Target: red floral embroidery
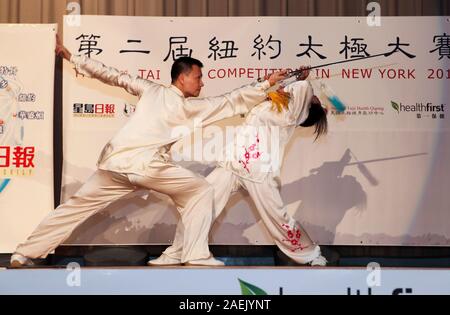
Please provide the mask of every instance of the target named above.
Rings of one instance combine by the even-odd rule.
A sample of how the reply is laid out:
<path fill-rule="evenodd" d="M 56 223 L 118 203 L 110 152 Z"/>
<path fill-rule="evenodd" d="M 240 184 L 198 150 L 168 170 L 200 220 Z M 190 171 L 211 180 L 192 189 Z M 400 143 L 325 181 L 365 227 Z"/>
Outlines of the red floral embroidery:
<path fill-rule="evenodd" d="M 283 239 L 283 241 L 288 242 L 292 245 L 291 251 L 293 252 L 299 250 L 303 250 L 309 247 L 310 246 L 305 246 L 301 245 L 300 239 L 302 234 L 300 230 L 294 227 L 293 229 L 288 225 L 283 223 L 282 227 L 286 230 L 287 238 L 289 239 Z"/>
<path fill-rule="evenodd" d="M 245 156 L 245 161 L 239 159 L 239 163 L 243 165 L 243 167 L 248 171 L 246 172 L 250 173 L 250 171 L 248 167 L 249 164 L 251 159 L 256 160 L 260 158 L 262 154 L 259 150 L 259 149 L 258 145 L 260 141 L 259 136 L 258 134 L 256 137 L 256 143 L 252 144 L 249 148 L 243 147 L 245 150 L 244 158 Z"/>

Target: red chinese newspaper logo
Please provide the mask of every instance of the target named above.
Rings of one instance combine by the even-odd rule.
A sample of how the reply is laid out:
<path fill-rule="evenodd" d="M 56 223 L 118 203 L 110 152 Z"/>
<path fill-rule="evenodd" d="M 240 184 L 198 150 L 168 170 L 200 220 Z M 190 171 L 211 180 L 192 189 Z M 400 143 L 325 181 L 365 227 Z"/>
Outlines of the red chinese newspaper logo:
<path fill-rule="evenodd" d="M 13 167 L 16 168 L 35 168 L 34 162 L 35 154 L 35 147 L 18 147 L 0 146 L 0 167 L 7 168 Z"/>

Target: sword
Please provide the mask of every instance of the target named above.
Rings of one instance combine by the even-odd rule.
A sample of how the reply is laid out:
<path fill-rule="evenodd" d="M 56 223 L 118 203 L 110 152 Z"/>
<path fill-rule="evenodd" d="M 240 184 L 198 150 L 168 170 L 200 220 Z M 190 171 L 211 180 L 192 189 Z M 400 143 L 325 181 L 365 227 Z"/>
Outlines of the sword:
<path fill-rule="evenodd" d="M 281 81 L 283 81 L 288 79 L 294 76 L 296 76 L 300 75 L 303 71 L 315 69 L 338 64 L 353 62 L 382 56 L 386 56 L 389 54 L 387 53 L 380 53 L 382 54 L 378 54 L 364 57 L 355 58 L 347 60 L 343 60 L 335 62 L 328 63 L 314 66 L 306 68 L 307 69 L 299 69 L 290 71 L 286 74 L 286 78 Z"/>

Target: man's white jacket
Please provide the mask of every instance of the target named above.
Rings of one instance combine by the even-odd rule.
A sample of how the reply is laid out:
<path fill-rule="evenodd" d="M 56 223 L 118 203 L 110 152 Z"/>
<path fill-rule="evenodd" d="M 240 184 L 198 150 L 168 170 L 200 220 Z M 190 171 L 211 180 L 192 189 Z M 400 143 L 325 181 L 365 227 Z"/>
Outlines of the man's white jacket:
<path fill-rule="evenodd" d="M 250 84 L 218 97 L 198 98 L 185 98 L 180 90 L 172 85 L 168 87 L 125 73 L 84 56 L 77 56 L 73 55 L 70 61 L 74 64 L 76 71 L 85 76 L 95 78 L 107 84 L 122 87 L 130 93 L 139 97 L 135 113 L 130 119 L 106 145 L 99 158 L 97 165 L 99 169 L 125 173 L 132 173 L 144 176 L 146 168 L 160 149 L 172 144 L 184 137 L 178 133 L 174 132 L 175 128 L 186 127 L 192 132 L 199 123 L 205 126 L 214 122 L 239 114 L 246 114 L 251 107 L 255 106 L 267 98 L 267 90 L 270 86 L 268 81 Z"/>

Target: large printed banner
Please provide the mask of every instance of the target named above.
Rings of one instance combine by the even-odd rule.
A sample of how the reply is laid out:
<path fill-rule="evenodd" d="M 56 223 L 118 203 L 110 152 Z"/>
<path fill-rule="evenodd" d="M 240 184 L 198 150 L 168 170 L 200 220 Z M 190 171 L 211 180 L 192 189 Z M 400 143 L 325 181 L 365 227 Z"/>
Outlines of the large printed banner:
<path fill-rule="evenodd" d="M 0 185 L 0 252 L 9 253 L 13 251 L 19 242 L 23 242 L 45 215 L 53 209 L 53 116 L 54 54 L 56 25 L 0 25 Z"/>
<path fill-rule="evenodd" d="M 290 213 L 301 222 L 319 244 L 382 245 L 450 245 L 450 163 L 449 103 L 450 61 L 450 23 L 448 17 L 382 17 L 381 26 L 369 26 L 365 19 L 349 17 L 243 17 L 183 18 L 82 16 L 79 20 L 69 18 L 64 30 L 65 45 L 74 53 L 87 55 L 108 65 L 165 85 L 170 84 L 170 68 L 174 60 L 181 56 L 192 56 L 205 62 L 203 96 L 214 96 L 253 81 L 277 69 L 322 64 L 383 54 L 382 56 L 317 69 L 309 76 L 316 94 L 329 109 L 329 134 L 314 143 L 313 128 L 299 128 L 288 147 L 282 170 L 282 195 Z M 137 99 L 121 90 L 75 74 L 70 64 L 66 62 L 64 86 L 64 174 L 63 201 L 72 195 L 94 171 L 97 158 L 102 148 L 133 114 Z M 165 196 L 146 191 L 139 191 L 115 203 L 80 226 L 66 243 L 73 244 L 166 244 L 172 241 L 178 216 L 174 207 Z M 231 198 L 226 210 L 213 227 L 211 237 L 212 244 L 273 244 L 252 202 L 245 191 L 240 191 Z M 206 176 L 214 166 L 190 162 L 181 164 Z M 240 117 L 217 124 L 223 126 L 242 122 Z M 332 105 L 344 103 L 346 110 L 338 113 Z"/>
<path fill-rule="evenodd" d="M 205 305 L 198 310 L 207 312 L 211 309 L 232 311 L 237 310 L 247 311 L 274 309 L 274 304 L 282 300 L 273 300 L 276 295 L 422 295 L 447 295 L 450 291 L 450 273 L 444 268 L 430 269 L 420 268 L 384 268 L 380 269 L 352 268 L 251 268 L 222 268 L 219 273 L 215 268 L 195 268 L 191 269 L 173 268 L 162 270 L 158 268 L 134 268 L 108 269 L 88 268 L 82 269 L 82 285 L 75 287 L 66 285 L 71 271 L 63 269 L 34 269 L 32 278 L 23 272 L 19 273 L 9 270 L 0 273 L 0 294 L 6 295 L 38 293 L 42 295 L 73 295 L 77 294 L 120 295 L 193 295 L 197 296 L 212 295 L 223 296 L 223 303 L 218 298 L 215 303 L 200 301 L 205 304 L 193 304 L 192 298 L 181 300 L 172 308 L 179 310 L 197 310 L 194 305 Z M 250 303 L 248 299 L 230 300 L 227 296 L 249 295 L 248 291 L 256 292 L 260 295 L 271 295 L 266 299 L 262 298 Z M 206 302 L 213 304 L 206 308 Z"/>

